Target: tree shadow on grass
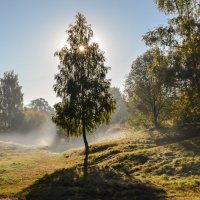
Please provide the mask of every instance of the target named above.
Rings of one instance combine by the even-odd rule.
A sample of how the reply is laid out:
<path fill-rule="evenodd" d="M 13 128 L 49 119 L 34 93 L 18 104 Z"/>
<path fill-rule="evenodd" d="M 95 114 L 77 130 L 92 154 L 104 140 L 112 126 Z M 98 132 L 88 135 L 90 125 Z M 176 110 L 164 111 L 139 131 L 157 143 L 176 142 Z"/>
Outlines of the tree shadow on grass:
<path fill-rule="evenodd" d="M 157 129 L 160 133 L 162 137 L 156 138 L 155 141 L 156 145 L 160 146 L 168 144 L 171 144 L 179 142 L 179 143 L 185 140 L 186 140 L 198 137 L 200 136 L 200 124 L 183 124 L 185 125 L 175 127 L 173 128 L 161 128 Z"/>
<path fill-rule="evenodd" d="M 154 187 L 150 185 L 145 184 L 138 180 L 134 179 L 129 179 L 125 180 L 125 178 L 121 176 L 115 171 L 108 168 L 104 169 L 90 168 L 89 170 L 89 174 L 86 179 L 82 173 L 82 169 L 64 169 L 56 171 L 52 174 L 46 175 L 42 178 L 29 187 L 22 191 L 19 195 L 21 199 L 32 200 L 119 200 L 135 200 L 133 199 L 142 200 L 146 199 L 151 200 L 165 199 L 165 192 L 162 190 Z"/>

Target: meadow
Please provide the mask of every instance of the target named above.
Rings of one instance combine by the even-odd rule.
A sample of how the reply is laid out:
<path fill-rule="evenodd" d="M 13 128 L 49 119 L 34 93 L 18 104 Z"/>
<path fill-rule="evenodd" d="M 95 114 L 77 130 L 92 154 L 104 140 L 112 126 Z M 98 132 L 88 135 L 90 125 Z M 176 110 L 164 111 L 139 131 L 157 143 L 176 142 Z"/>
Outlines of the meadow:
<path fill-rule="evenodd" d="M 69 150 L 62 153 L 55 153 L 51 152 L 47 149 L 30 148 L 3 142 L 0 143 L 0 199 L 53 199 L 124 199 L 190 199 L 195 200 L 200 199 L 200 126 L 195 126 L 187 125 L 181 127 L 168 129 L 146 130 L 135 132 L 131 130 L 127 130 L 114 140 L 105 140 L 90 146 L 89 167 L 89 175 L 86 177 L 83 176 L 82 166 L 84 157 L 84 151 L 82 148 Z"/>

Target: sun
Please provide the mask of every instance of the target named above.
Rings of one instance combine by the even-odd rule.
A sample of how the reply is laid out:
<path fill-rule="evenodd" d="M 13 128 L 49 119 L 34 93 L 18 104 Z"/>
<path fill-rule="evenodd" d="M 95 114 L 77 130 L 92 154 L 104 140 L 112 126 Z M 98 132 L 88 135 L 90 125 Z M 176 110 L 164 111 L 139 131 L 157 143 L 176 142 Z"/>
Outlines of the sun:
<path fill-rule="evenodd" d="M 79 50 L 82 52 L 84 52 L 85 48 L 82 44 L 80 47 L 79 45 Z"/>

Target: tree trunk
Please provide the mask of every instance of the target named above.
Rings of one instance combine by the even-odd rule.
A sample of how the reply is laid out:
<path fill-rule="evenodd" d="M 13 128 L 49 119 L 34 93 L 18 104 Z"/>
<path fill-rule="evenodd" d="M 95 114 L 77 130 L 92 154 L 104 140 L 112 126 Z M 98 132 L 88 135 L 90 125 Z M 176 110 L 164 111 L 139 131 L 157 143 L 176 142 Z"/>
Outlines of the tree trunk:
<path fill-rule="evenodd" d="M 87 176 L 88 172 L 88 162 L 89 148 L 86 135 L 85 125 L 83 125 L 83 138 L 85 146 L 85 151 L 84 166 L 84 176 Z"/>
<path fill-rule="evenodd" d="M 158 126 L 158 118 L 156 114 L 154 112 L 154 127 L 157 128 Z"/>

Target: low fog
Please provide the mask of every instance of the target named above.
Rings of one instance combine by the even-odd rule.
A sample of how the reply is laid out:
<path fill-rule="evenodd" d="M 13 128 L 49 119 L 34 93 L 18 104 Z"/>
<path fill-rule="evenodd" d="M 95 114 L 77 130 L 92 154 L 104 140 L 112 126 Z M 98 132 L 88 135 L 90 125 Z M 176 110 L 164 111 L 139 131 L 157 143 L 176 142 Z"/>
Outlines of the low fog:
<path fill-rule="evenodd" d="M 2 104 L 0 108 L 0 142 L 7 142 L 11 144 L 27 146 L 33 148 L 40 148 L 48 150 L 55 152 L 59 152 L 67 150 L 73 148 L 78 148 L 84 146 L 83 138 L 81 132 L 80 134 L 81 136 L 77 138 L 73 137 L 70 138 L 66 137 L 64 132 L 59 127 L 55 125 L 52 120 L 52 116 L 55 111 L 44 98 L 39 98 L 32 100 L 29 104 L 24 107 L 23 102 L 23 95 L 20 90 L 22 89 L 18 84 L 18 76 L 12 71 L 5 73 L 3 79 L 2 79 L 5 83 L 6 87 L 2 97 Z M 113 96 L 117 101 L 116 110 L 111 117 L 110 125 L 102 125 L 96 130 L 94 130 L 94 134 L 87 135 L 88 143 L 93 144 L 104 140 L 108 140 L 123 136 L 121 129 L 124 125 L 125 120 L 127 116 L 126 106 L 119 88 L 111 88 L 111 92 Z M 10 94 L 5 93 L 12 90 L 12 102 L 9 102 L 7 98 Z M 9 90 L 7 89 L 12 87 L 10 85 L 6 85 L 10 79 L 15 87 Z M 13 94 L 16 94 L 15 99 Z"/>
<path fill-rule="evenodd" d="M 63 136 L 59 137 L 58 138 L 57 132 L 57 128 L 54 124 L 53 122 L 49 121 L 48 122 L 44 124 L 39 128 L 33 131 L 25 133 L 14 132 L 8 133 L 1 133 L 0 136 L 0 142 L 6 142 L 10 144 L 18 145 L 33 148 L 41 148 L 52 151 L 53 152 L 60 152 L 71 149 L 75 148 L 79 148 L 84 146 L 83 140 L 81 136 L 77 138 L 68 138 Z M 90 135 L 87 135 L 88 140 L 90 144 L 93 144 L 119 138 L 126 136 L 125 135 L 122 130 L 118 127 L 112 126 L 111 129 L 109 125 L 99 129 L 97 129 L 95 133 Z"/>
<path fill-rule="evenodd" d="M 30 132 L 24 133 L 15 132 L 7 133 L 1 133 L 0 136 L 0 141 L 9 142 L 9 143 L 13 143 L 25 146 L 36 146 L 40 147 L 45 146 L 51 146 L 53 143 L 55 139 L 56 135 L 56 128 L 54 124 L 50 121 L 41 126 L 41 127 Z"/>

